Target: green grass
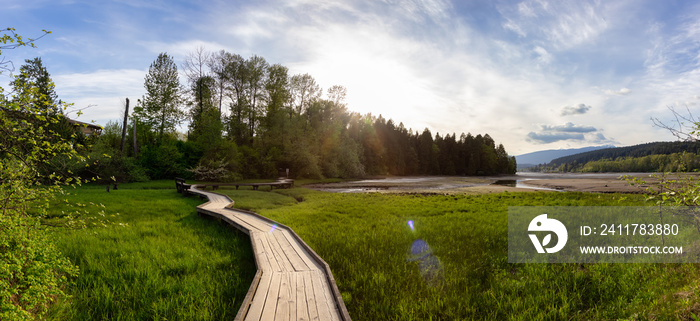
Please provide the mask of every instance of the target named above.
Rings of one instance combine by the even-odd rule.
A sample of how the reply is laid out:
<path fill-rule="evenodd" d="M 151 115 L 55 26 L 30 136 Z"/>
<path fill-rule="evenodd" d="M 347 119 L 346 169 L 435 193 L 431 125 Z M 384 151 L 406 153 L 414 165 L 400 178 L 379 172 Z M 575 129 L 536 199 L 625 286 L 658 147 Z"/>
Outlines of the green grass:
<path fill-rule="evenodd" d="M 291 227 L 330 265 L 351 317 L 355 320 L 574 320 L 606 319 L 625 320 L 660 320 L 691 319 L 700 312 L 700 269 L 696 264 L 507 264 L 507 206 L 540 205 L 556 206 L 601 205 L 645 205 L 640 196 L 574 193 L 508 193 L 483 195 L 441 196 L 374 194 L 333 194 L 298 188 L 269 191 L 235 190 L 221 188 L 220 192 L 230 195 L 237 207 L 256 211 Z M 198 217 L 194 209 L 201 201 L 194 197 L 183 198 L 174 191 L 174 182 L 126 184 L 108 194 L 103 186 L 93 185 L 78 189 L 72 199 L 83 204 L 106 204 L 110 225 L 82 230 L 56 230 L 55 236 L 59 246 L 82 270 L 70 291 L 72 298 L 53 307 L 49 319 L 104 320 L 216 320 L 233 318 L 255 272 L 248 237 L 215 221 Z M 409 250 L 417 240 L 426 241 L 432 252 L 428 259 L 420 259 Z M 406 223 L 414 221 L 415 232 Z"/>
<path fill-rule="evenodd" d="M 507 259 L 507 207 L 529 205 L 567 206 L 644 205 L 641 196 L 631 196 L 571 193 L 510 193 L 463 196 L 424 196 L 373 194 L 333 194 L 295 188 L 270 192 L 220 190 L 236 201 L 236 206 L 257 211 L 261 214 L 291 227 L 330 265 L 351 317 L 356 320 L 468 320 L 472 319 L 509 320 L 670 319 L 689 319 L 700 310 L 700 270 L 696 264 L 508 264 Z M 412 244 L 420 238 L 432 248 L 432 265 L 422 263 L 410 251 Z M 408 220 L 414 221 L 415 231 L 410 230 Z"/>
<path fill-rule="evenodd" d="M 175 192 L 172 180 L 147 183 L 120 184 L 119 189 L 107 193 L 103 185 L 88 185 L 72 191 L 71 201 L 83 204 L 94 213 L 99 212 L 99 207 L 90 203 L 106 205 L 105 216 L 109 222 L 105 228 L 100 224 L 86 229 L 76 230 L 56 229 L 53 237 L 58 246 L 80 269 L 80 274 L 68 291 L 71 298 L 54 306 L 48 319 L 65 320 L 218 320 L 234 318 L 256 271 L 248 236 L 216 221 L 199 217 L 194 208 L 203 201 L 193 197 L 185 198 Z M 57 203 L 52 209 L 52 213 L 58 213 L 65 208 Z"/>

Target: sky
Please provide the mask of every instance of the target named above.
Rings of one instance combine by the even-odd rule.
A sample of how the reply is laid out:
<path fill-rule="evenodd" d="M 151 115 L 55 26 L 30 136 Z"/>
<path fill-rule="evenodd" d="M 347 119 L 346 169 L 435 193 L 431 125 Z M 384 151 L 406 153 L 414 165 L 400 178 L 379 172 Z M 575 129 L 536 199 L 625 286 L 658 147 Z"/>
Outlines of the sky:
<path fill-rule="evenodd" d="M 4 27 L 13 27 L 26 38 L 40 36 L 42 28 L 53 32 L 36 42 L 37 47 L 2 51 L 18 70 L 24 59 L 40 56 L 56 84 L 58 98 L 74 103 L 73 109 L 83 109 L 79 120 L 103 124 L 120 119 L 126 96 L 133 102 L 145 94 L 143 83 L 148 67 L 162 51 L 172 55 L 180 68 L 188 54 L 201 47 L 208 51 L 225 50 L 246 57 L 256 55 L 289 68 L 290 75 L 308 73 L 325 89 L 337 84 L 347 88 L 347 109 L 364 114 L 382 115 L 417 131 L 427 128 L 434 134 L 487 133 L 513 156 L 539 150 L 606 145 L 623 146 L 676 139 L 666 130 L 652 125 L 652 116 L 670 124 L 674 118 L 669 108 L 700 113 L 700 3 L 696 1 L 650 0 L 585 1 L 537 0 L 511 1 L 373 0 L 336 1 L 306 0 L 267 1 L 101 0 L 2 0 Z M 0 75 L 3 87 L 10 81 L 8 72 Z"/>

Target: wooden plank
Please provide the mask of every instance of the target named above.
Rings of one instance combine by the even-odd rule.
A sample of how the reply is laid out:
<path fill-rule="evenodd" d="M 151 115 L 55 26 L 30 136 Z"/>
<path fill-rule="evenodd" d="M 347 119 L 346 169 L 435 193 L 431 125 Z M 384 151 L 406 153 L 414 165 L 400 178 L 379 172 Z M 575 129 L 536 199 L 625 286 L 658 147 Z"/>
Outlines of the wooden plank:
<path fill-rule="evenodd" d="M 274 320 L 292 320 L 290 312 L 291 306 L 295 306 L 295 302 L 291 294 L 296 292 L 292 290 L 292 285 L 290 281 L 290 274 L 294 273 L 282 273 L 281 278 L 278 296 L 277 305 L 275 316 Z"/>
<path fill-rule="evenodd" d="M 271 249 L 269 244 L 265 241 L 267 238 L 267 233 L 258 232 L 257 235 L 258 243 L 262 252 L 264 253 L 264 257 L 267 261 L 270 268 L 270 272 L 282 272 L 278 263 L 277 264 L 277 259 Z"/>
<path fill-rule="evenodd" d="M 298 252 L 297 252 L 284 235 L 287 229 L 283 229 L 279 231 L 276 231 L 272 233 L 275 238 L 292 266 L 294 271 L 301 271 L 310 269 L 308 265 L 304 261 Z"/>
<path fill-rule="evenodd" d="M 301 273 L 294 273 L 293 277 L 296 283 L 296 320 L 303 321 L 309 321 L 309 311 L 305 292 L 304 277 L 303 272 Z"/>
<path fill-rule="evenodd" d="M 255 226 L 258 229 L 263 232 L 269 232 L 272 228 L 272 224 L 262 220 L 255 216 L 246 213 L 240 212 L 234 210 L 226 209 L 223 210 L 228 212 L 251 225 Z"/>
<path fill-rule="evenodd" d="M 272 273 L 263 271 L 258 287 L 254 296 L 253 297 L 248 313 L 245 318 L 245 321 L 259 321 L 261 317 L 263 310 L 265 306 L 266 296 L 272 280 Z"/>
<path fill-rule="evenodd" d="M 262 229 L 249 221 L 244 220 L 240 218 L 240 217 L 225 210 L 220 210 L 216 213 L 218 213 L 224 217 L 252 231 L 267 232 L 263 229 Z"/>
<path fill-rule="evenodd" d="M 312 278 L 312 271 L 300 272 L 303 274 L 304 282 L 304 287 L 306 299 L 307 307 L 309 315 L 309 320 L 320 320 L 319 318 L 316 301 L 316 297 L 314 293 Z"/>
<path fill-rule="evenodd" d="M 343 305 L 336 304 L 334 285 L 330 284 L 323 261 L 315 255 L 286 227 L 273 228 L 273 224 L 278 224 L 256 214 L 226 208 L 232 201 L 228 197 L 218 194 L 199 190 L 193 185 L 190 192 L 209 199 L 208 203 L 198 206 L 198 212 L 222 219 L 249 234 L 253 248 L 258 271 L 236 319 L 255 320 L 334 320 L 349 319 Z M 254 186 L 264 186 L 273 184 L 259 184 Z"/>
<path fill-rule="evenodd" d="M 224 213 L 214 212 L 219 215 L 221 219 L 234 226 L 237 226 L 247 234 L 249 234 L 258 230 L 253 226 L 244 221 L 243 221 L 239 219 L 234 216 L 227 215 Z"/>
<path fill-rule="evenodd" d="M 289 272 L 293 271 L 292 265 L 282 251 L 281 248 L 274 237 L 271 235 L 275 232 L 271 233 L 266 233 L 264 240 L 268 242 L 270 249 L 278 263 L 281 271 L 284 272 L 290 271 Z"/>
<path fill-rule="evenodd" d="M 255 250 L 254 254 L 256 259 L 256 264 L 258 268 L 269 273 L 273 272 L 273 269 L 262 244 L 258 235 L 256 235 L 260 233 L 251 233 L 250 236 L 251 240 L 251 244 L 254 244 L 253 249 Z"/>
<path fill-rule="evenodd" d="M 265 306 L 261 316 L 261 320 L 275 320 L 274 317 L 276 312 L 278 297 L 280 286 L 282 273 L 272 273 L 272 280 L 268 289 L 265 301 Z"/>
<path fill-rule="evenodd" d="M 326 297 L 327 289 L 323 285 L 321 278 L 321 273 L 317 271 L 310 271 L 313 290 L 315 296 L 316 306 L 317 307 L 320 320 L 331 320 L 331 309 L 329 309 L 327 295 Z"/>
<path fill-rule="evenodd" d="M 311 254 L 300 244 L 298 242 L 291 234 L 290 230 L 284 229 L 283 234 L 290 243 L 294 249 L 299 255 L 305 263 L 310 270 L 314 269 L 323 270 L 322 266 L 312 258 Z"/>
<path fill-rule="evenodd" d="M 328 281 L 327 276 L 324 269 L 319 272 L 319 277 L 322 283 L 322 287 L 324 288 L 324 292 L 326 296 L 326 300 L 325 301 L 329 308 L 332 316 L 331 320 L 336 320 L 340 321 L 340 312 L 337 305 L 335 301 L 335 296 Z"/>
<path fill-rule="evenodd" d="M 256 273 L 249 289 L 234 319 L 234 321 L 241 321 L 245 316 L 248 312 L 256 291 L 258 289 L 263 272 L 263 270 L 259 269 Z"/>

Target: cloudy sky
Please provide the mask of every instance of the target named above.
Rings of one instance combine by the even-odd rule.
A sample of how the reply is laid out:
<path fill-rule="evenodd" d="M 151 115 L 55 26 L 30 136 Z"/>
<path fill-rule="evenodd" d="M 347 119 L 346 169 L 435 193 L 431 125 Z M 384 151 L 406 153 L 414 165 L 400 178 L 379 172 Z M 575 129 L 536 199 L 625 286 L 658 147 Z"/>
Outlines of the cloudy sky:
<path fill-rule="evenodd" d="M 512 155 L 539 150 L 610 144 L 621 146 L 674 138 L 663 129 L 653 127 L 650 117 L 671 120 L 670 106 L 698 112 L 700 100 L 700 4 L 695 1 L 584 1 L 527 0 L 523 1 L 362 0 L 346 1 L 289 0 L 285 1 L 81 0 L 3 0 L 3 27 L 13 27 L 25 37 L 40 35 L 43 28 L 53 32 L 39 41 L 37 47 L 2 52 L 19 67 L 25 58 L 41 57 L 56 83 L 58 98 L 75 103 L 75 109 L 91 105 L 79 119 L 103 124 L 119 118 L 125 96 L 133 100 L 142 97 L 145 72 L 161 51 L 173 55 L 179 67 L 188 53 L 201 46 L 210 51 L 226 50 L 247 57 L 255 54 L 288 67 L 291 74 L 310 73 L 324 89 L 339 84 L 347 88 L 349 110 L 385 116 L 421 132 L 426 126 L 434 133 L 488 133 Z M 1 85 L 9 82 L 6 72 L 0 80 Z"/>

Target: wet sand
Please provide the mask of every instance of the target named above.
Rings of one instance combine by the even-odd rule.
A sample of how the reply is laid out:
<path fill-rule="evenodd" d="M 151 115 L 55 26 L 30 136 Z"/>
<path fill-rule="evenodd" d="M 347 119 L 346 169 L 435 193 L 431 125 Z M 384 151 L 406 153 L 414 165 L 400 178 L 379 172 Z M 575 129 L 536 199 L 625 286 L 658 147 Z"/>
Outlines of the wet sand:
<path fill-rule="evenodd" d="M 481 194 L 505 192 L 540 192 L 573 191 L 601 193 L 644 193 L 649 186 L 653 186 L 658 180 L 651 178 L 649 173 L 616 173 L 582 174 L 567 173 L 561 174 L 539 173 L 519 173 L 514 175 L 478 177 L 429 176 L 415 177 L 382 177 L 370 179 L 337 183 L 308 185 L 306 186 L 315 189 L 325 191 L 347 193 L 369 193 L 367 192 L 414 194 Z M 648 182 L 643 185 L 631 185 L 625 177 L 637 177 Z"/>

